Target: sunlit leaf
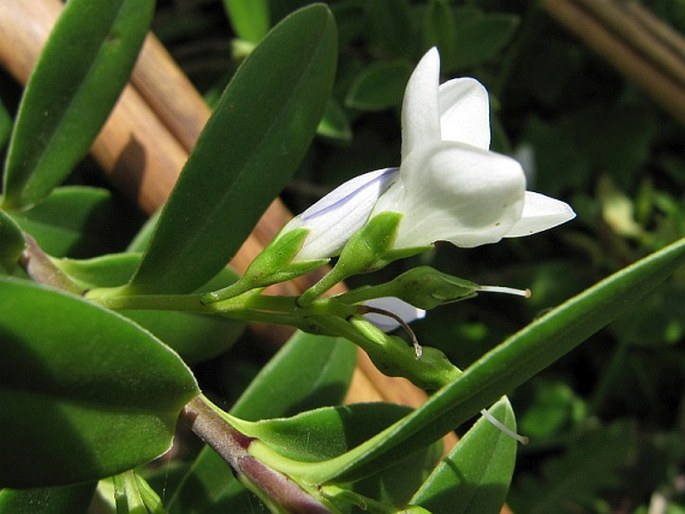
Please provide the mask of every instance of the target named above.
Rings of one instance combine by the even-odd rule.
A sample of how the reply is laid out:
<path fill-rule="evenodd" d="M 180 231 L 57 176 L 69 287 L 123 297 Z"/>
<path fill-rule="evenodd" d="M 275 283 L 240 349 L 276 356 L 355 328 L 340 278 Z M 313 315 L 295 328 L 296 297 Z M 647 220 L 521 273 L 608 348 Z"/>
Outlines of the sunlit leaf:
<path fill-rule="evenodd" d="M 217 273 L 234 255 L 265 209 L 291 177 L 310 143 L 323 113 L 332 85 L 337 56 L 335 24 L 328 9 L 320 3 L 293 13 L 275 27 L 243 63 L 227 87 L 198 141 L 159 219 L 156 230 L 141 264 L 128 289 L 132 293 L 175 293 L 192 291 Z"/>
<path fill-rule="evenodd" d="M 438 466 L 413 497 L 410 503 L 421 506 L 432 512 L 450 512 L 456 514 L 499 514 L 507 493 L 514 469 L 517 441 L 482 417 L 476 423 L 458 443 L 450 453 Z M 504 397 L 489 409 L 490 414 L 512 431 L 516 431 L 515 417 L 508 400 Z"/>
<path fill-rule="evenodd" d="M 0 423 L 3 427 L 0 437 L 0 485 L 14 487 L 31 487 L 62 484 L 105 477 L 144 463 L 166 451 L 170 445 L 177 416 L 182 406 L 198 392 L 194 377 L 176 354 L 147 332 L 123 317 L 93 305 L 79 298 L 22 281 L 7 279 L 0 282 L 0 345 L 3 357 L 0 362 Z"/>
<path fill-rule="evenodd" d="M 76 164 L 86 153 L 106 120 L 129 76 L 144 38 L 154 10 L 154 0 L 107 0 L 96 2 L 88 0 L 70 0 L 66 5 L 49 38 L 25 90 L 10 143 L 4 178 L 4 207 L 9 208 L 25 207 L 41 200 L 66 178 Z"/>
<path fill-rule="evenodd" d="M 334 405 L 341 402 L 347 390 L 356 361 L 356 346 L 341 338 L 334 338 L 297 332 L 285 346 L 267 363 L 233 407 L 230 413 L 243 419 L 250 420 L 288 416 L 307 410 L 327 405 Z"/>

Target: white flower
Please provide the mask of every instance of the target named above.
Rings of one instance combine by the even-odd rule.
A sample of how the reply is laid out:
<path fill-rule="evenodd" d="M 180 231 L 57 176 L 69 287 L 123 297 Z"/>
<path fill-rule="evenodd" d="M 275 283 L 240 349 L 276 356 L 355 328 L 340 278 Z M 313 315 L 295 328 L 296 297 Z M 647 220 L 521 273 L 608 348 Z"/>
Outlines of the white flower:
<path fill-rule="evenodd" d="M 548 229 L 572 219 L 576 215 L 567 204 L 540 194 L 525 191 L 525 176 L 517 160 L 489 151 L 490 135 L 488 93 L 480 83 L 470 78 L 453 79 L 439 86 L 439 54 L 434 47 L 426 53 L 412 74 L 406 89 L 402 113 L 403 134 L 402 161 L 398 178 L 376 203 L 371 216 L 387 211 L 403 214 L 393 248 L 407 248 L 425 246 L 440 240 L 448 241 L 460 247 L 473 247 L 498 241 L 504 237 L 519 237 Z"/>
<path fill-rule="evenodd" d="M 294 261 L 303 261 L 329 258 L 338 254 L 349 238 L 373 216 L 388 211 L 402 214 L 393 248 L 399 249 L 429 246 L 437 241 L 448 241 L 460 247 L 473 247 L 498 241 L 505 237 L 521 237 L 548 229 L 572 219 L 576 215 L 566 203 L 526 190 L 526 179 L 520 164 L 512 158 L 490 151 L 490 120 L 488 92 L 476 79 L 458 78 L 439 85 L 440 58 L 437 49 L 433 48 L 426 53 L 413 72 L 406 89 L 402 111 L 402 158 L 400 168 L 388 168 L 366 173 L 343 184 L 287 224 L 282 233 L 294 228 L 305 228 L 310 231 Z"/>
<path fill-rule="evenodd" d="M 297 261 L 317 260 L 337 255 L 349 238 L 365 224 L 377 200 L 397 176 L 399 168 L 385 168 L 360 175 L 344 183 L 290 221 L 280 233 L 284 233 L 289 230 L 302 227 L 310 231 L 296 257 Z"/>

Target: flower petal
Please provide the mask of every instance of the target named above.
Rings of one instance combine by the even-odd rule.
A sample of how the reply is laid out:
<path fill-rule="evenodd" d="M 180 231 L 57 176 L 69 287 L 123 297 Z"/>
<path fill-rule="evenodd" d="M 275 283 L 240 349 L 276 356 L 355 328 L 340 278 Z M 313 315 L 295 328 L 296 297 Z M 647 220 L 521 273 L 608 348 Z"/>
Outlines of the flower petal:
<path fill-rule="evenodd" d="M 549 229 L 564 223 L 574 218 L 576 214 L 569 205 L 559 200 L 534 192 L 527 191 L 525 195 L 523 211 L 521 217 L 505 235 L 508 238 L 525 236 Z"/>
<path fill-rule="evenodd" d="M 327 258 L 337 254 L 352 234 L 359 230 L 366 222 L 373 207 L 379 197 L 397 177 L 398 168 L 385 168 L 360 175 L 344 183 L 321 199 L 302 213 L 291 220 L 284 228 L 282 232 L 292 229 L 303 227 L 310 230 L 295 260 L 300 261 Z"/>
<path fill-rule="evenodd" d="M 489 149 L 491 136 L 490 129 L 489 99 L 487 90 L 481 83 L 472 78 L 459 78 L 448 81 L 439 87 L 439 105 L 441 132 L 441 140 L 446 141 L 452 141 L 464 143 L 483 149 Z"/>
<path fill-rule="evenodd" d="M 394 244 L 394 248 L 410 248 L 429 245 L 440 240 L 448 241 L 460 247 L 473 247 L 498 241 L 511 229 L 522 213 L 525 188 L 525 180 L 523 172 L 517 161 L 503 155 L 458 143 L 442 143 L 431 148 L 413 154 L 403 162 L 399 178 L 378 201 L 372 215 L 385 211 L 399 212 L 403 214 Z"/>
<path fill-rule="evenodd" d="M 439 104 L 438 97 L 440 58 L 437 48 L 433 47 L 425 54 L 416 67 L 409 80 L 405 92 L 402 110 L 402 160 L 414 150 L 429 144 L 433 144 L 440 140 Z"/>
<path fill-rule="evenodd" d="M 418 308 L 396 297 L 382 297 L 364 302 L 365 305 L 375 308 L 385 310 L 391 312 L 401 318 L 405 323 L 409 323 L 417 319 L 421 319 L 425 317 L 426 311 Z M 363 316 L 379 329 L 385 332 L 389 332 L 399 327 L 399 322 L 391 317 L 376 313 L 368 313 Z"/>

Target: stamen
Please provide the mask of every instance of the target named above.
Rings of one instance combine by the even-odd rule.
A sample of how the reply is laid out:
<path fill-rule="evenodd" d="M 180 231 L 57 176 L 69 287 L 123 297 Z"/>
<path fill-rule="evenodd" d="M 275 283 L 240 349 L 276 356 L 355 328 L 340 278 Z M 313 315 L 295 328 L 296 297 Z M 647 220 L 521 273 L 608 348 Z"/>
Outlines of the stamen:
<path fill-rule="evenodd" d="M 522 444 L 526 446 L 529 442 L 529 438 L 525 436 L 520 435 L 512 431 L 493 416 L 484 408 L 481 412 L 482 416 L 502 432 L 506 435 L 516 440 Z"/>
<path fill-rule="evenodd" d="M 486 285 L 484 286 L 480 286 L 475 290 L 480 292 L 497 293 L 506 294 L 525 297 L 526 298 L 530 298 L 532 294 L 531 289 L 520 289 L 502 286 L 490 286 Z"/>
<path fill-rule="evenodd" d="M 389 317 L 398 322 L 398 323 L 409 337 L 414 347 L 417 359 L 422 358 L 423 350 L 415 334 L 409 325 L 399 316 L 393 312 L 367 305 L 360 305 L 360 313 L 373 313 Z"/>

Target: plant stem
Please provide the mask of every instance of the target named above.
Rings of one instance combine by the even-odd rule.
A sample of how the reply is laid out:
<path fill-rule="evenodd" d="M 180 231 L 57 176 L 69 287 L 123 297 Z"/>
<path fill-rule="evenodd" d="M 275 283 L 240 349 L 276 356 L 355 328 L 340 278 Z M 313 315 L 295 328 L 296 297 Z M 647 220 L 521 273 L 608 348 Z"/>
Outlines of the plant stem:
<path fill-rule="evenodd" d="M 239 479 L 262 499 L 281 513 L 323 514 L 332 512 L 301 488 L 287 476 L 273 469 L 249 454 L 248 449 L 255 439 L 246 436 L 227 423 L 205 397 L 197 396 L 186 405 L 181 412 L 181 418 L 192 430 L 197 435 L 212 448 L 227 462 Z"/>
<path fill-rule="evenodd" d="M 23 234 L 26 242 L 26 247 L 20 259 L 20 264 L 35 282 L 75 294 L 80 295 L 84 292 L 84 289 L 71 280 L 65 273 L 54 264 L 49 256 L 43 251 L 32 237 L 27 234 Z"/>

